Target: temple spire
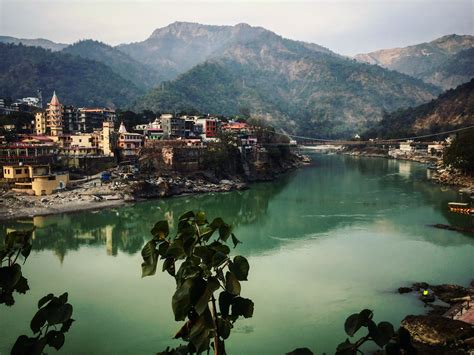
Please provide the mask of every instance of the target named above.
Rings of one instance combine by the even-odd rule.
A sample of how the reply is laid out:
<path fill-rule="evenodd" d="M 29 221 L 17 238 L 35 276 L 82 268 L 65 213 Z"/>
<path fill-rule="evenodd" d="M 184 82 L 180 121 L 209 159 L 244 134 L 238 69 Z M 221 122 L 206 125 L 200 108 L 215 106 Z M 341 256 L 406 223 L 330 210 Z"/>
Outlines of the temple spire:
<path fill-rule="evenodd" d="M 53 96 L 51 100 L 50 104 L 54 106 L 59 106 L 59 104 L 60 104 L 57 96 L 55 91 L 53 91 Z"/>

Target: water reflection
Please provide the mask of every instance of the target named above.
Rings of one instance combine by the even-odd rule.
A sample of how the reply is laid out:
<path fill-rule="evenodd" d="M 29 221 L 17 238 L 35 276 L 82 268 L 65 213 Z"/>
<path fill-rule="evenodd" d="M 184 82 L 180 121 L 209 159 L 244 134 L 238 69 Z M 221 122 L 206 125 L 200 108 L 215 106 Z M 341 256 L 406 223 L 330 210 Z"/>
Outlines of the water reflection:
<path fill-rule="evenodd" d="M 149 234 L 150 229 L 157 220 L 166 219 L 172 229 L 178 216 L 186 210 L 204 210 L 212 217 L 219 216 L 233 224 L 243 242 L 239 247 L 241 253 L 253 254 L 277 248 L 291 240 L 325 235 L 332 230 L 349 226 L 376 223 L 390 230 L 396 229 L 400 232 L 437 244 L 452 243 L 446 240 L 446 231 L 428 230 L 427 224 L 444 223 L 454 225 L 465 225 L 469 223 L 465 217 L 451 213 L 447 210 L 447 202 L 457 197 L 454 191 L 441 191 L 440 187 L 426 183 L 426 170 L 423 166 L 408 162 L 383 159 L 368 159 L 343 156 L 314 156 L 316 166 L 305 169 L 289 174 L 275 182 L 256 184 L 250 190 L 226 193 L 189 196 L 151 201 L 109 210 L 41 217 L 4 225 L 2 233 L 9 227 L 35 226 L 33 250 L 52 250 L 62 264 L 69 250 L 77 250 L 83 246 L 104 247 L 107 255 L 116 256 L 119 251 L 131 254 L 138 253 Z M 459 243 L 465 243 L 465 239 L 459 239 Z"/>

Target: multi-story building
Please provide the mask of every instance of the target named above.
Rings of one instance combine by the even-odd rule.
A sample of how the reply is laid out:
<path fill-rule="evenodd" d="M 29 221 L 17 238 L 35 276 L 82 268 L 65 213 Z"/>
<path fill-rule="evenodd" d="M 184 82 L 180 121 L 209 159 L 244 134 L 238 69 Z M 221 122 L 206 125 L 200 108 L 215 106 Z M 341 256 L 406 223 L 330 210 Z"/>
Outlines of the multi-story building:
<path fill-rule="evenodd" d="M 62 135 L 63 131 L 63 109 L 55 92 L 54 91 L 51 101 L 48 105 L 46 109 L 46 126 L 49 131 L 51 136 L 57 136 Z"/>
<path fill-rule="evenodd" d="M 163 129 L 163 138 L 166 139 L 184 137 L 185 135 L 185 120 L 181 118 L 177 118 L 170 114 L 162 114 L 160 117 L 162 129 Z"/>
<path fill-rule="evenodd" d="M 128 133 L 122 121 L 118 133 L 118 137 L 117 146 L 121 151 L 122 156 L 125 157 L 137 156 L 143 144 L 143 135 L 136 133 Z"/>
<path fill-rule="evenodd" d="M 202 137 L 205 138 L 213 138 L 217 137 L 218 127 L 218 121 L 217 119 L 209 118 L 198 118 L 195 122 L 196 128 L 196 132 L 200 132 Z"/>
<path fill-rule="evenodd" d="M 77 112 L 77 116 L 75 121 L 75 125 L 74 130 L 82 132 L 91 132 L 95 129 L 101 129 L 104 121 L 116 122 L 116 114 L 114 110 L 106 108 L 79 108 Z"/>

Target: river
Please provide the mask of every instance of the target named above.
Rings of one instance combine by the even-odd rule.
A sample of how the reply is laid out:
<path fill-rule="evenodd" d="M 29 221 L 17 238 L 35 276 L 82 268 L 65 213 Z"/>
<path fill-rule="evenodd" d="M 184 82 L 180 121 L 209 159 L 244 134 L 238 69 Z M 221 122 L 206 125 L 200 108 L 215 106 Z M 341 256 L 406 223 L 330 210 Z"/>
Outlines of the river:
<path fill-rule="evenodd" d="M 46 294 L 69 292 L 69 301 L 74 307 L 74 321 L 61 353 L 69 354 L 153 354 L 177 343 L 171 339 L 180 325 L 174 321 L 171 309 L 171 297 L 174 291 L 174 280 L 166 273 L 159 272 L 153 277 L 141 278 L 141 247 L 150 236 L 149 231 L 156 221 L 167 218 L 175 226 L 178 215 L 188 210 L 205 210 L 210 218 L 220 216 L 235 226 L 235 233 L 242 242 L 234 252 L 248 257 L 250 265 L 249 281 L 242 283 L 242 295 L 255 301 L 254 318 L 238 320 L 227 344 L 228 354 L 282 354 L 297 347 L 308 347 L 316 353 L 334 353 L 337 344 L 345 340 L 343 325 L 347 316 L 364 308 L 374 309 L 376 321 L 386 320 L 398 325 L 407 313 L 423 313 L 423 308 L 413 295 L 400 295 L 394 292 L 398 287 L 417 281 L 467 284 L 474 275 L 474 238 L 457 232 L 436 229 L 428 225 L 437 223 L 468 225 L 468 217 L 447 212 L 447 202 L 458 200 L 456 191 L 428 182 L 426 168 L 421 164 L 374 158 L 362 158 L 334 155 L 314 155 L 314 164 L 285 176 L 277 181 L 252 185 L 249 190 L 151 201 L 116 209 L 36 218 L 32 221 L 3 223 L 0 231 L 3 235 L 8 227 L 36 225 L 32 252 L 22 269 L 31 289 L 25 294 L 15 294 L 15 304 L 10 307 L 0 305 L 0 354 L 8 353 L 19 334 L 32 334 L 28 324 L 36 311 L 37 301 Z"/>

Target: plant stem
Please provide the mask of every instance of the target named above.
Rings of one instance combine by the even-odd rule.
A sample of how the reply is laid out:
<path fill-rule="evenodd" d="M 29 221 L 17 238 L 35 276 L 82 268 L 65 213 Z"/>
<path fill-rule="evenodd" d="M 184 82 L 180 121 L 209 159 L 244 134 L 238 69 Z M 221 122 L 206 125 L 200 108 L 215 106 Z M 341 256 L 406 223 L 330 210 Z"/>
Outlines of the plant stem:
<path fill-rule="evenodd" d="M 216 301 L 213 293 L 212 296 L 212 309 L 213 319 L 215 327 L 214 346 L 214 355 L 219 355 L 219 332 L 217 318 L 217 314 Z"/>

